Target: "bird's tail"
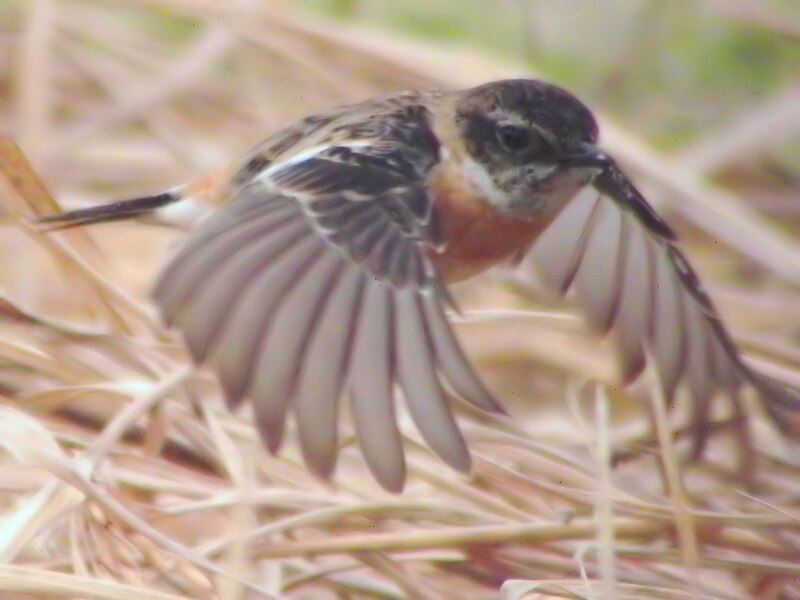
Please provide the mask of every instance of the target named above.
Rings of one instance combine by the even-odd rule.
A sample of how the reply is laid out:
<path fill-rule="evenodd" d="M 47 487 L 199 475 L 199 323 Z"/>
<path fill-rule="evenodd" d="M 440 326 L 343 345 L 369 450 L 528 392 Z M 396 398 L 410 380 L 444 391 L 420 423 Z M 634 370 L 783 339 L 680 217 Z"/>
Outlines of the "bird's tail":
<path fill-rule="evenodd" d="M 227 189 L 228 170 L 226 166 L 218 170 L 189 181 L 185 184 L 158 193 L 110 203 L 106 204 L 40 216 L 35 219 L 35 223 L 46 230 L 58 230 L 93 224 L 133 219 L 139 219 L 180 228 L 189 228 L 208 213 L 211 208 L 218 203 Z"/>
<path fill-rule="evenodd" d="M 131 219 L 146 216 L 165 206 L 173 204 L 184 199 L 184 195 L 178 187 L 176 189 L 152 195 L 144 196 L 97 206 L 88 207 L 40 216 L 34 221 L 48 230 L 57 230 L 98 223 L 117 221 Z"/>

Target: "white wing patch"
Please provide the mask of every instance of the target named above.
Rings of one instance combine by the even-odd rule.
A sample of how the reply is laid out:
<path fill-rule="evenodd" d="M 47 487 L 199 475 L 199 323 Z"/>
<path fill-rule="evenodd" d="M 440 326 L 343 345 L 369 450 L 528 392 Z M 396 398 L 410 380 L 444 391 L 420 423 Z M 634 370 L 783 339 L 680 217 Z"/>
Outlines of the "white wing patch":
<path fill-rule="evenodd" d="M 335 146 L 339 147 L 358 148 L 373 146 L 375 142 L 370 140 L 351 140 L 341 143 L 330 143 L 322 144 L 308 148 L 294 155 L 273 163 L 261 172 L 255 179 L 259 181 L 267 181 L 283 170 L 301 163 L 317 156 Z"/>

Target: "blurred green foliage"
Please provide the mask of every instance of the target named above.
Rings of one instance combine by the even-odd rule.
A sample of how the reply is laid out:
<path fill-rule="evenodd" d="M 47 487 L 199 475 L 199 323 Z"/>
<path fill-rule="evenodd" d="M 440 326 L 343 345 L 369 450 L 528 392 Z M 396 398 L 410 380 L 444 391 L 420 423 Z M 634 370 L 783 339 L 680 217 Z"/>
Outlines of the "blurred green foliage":
<path fill-rule="evenodd" d="M 383 26 L 426 39 L 468 42 L 492 53 L 525 62 L 544 77 L 568 87 L 608 113 L 624 118 L 626 124 L 664 148 L 687 142 L 700 130 L 707 132 L 723 119 L 739 113 L 800 74 L 800 44 L 758 25 L 728 19 L 708 9 L 704 2 L 670 2 L 666 0 L 620 0 L 592 3 L 569 0 L 405 0 L 303 0 L 307 7 L 339 18 Z"/>

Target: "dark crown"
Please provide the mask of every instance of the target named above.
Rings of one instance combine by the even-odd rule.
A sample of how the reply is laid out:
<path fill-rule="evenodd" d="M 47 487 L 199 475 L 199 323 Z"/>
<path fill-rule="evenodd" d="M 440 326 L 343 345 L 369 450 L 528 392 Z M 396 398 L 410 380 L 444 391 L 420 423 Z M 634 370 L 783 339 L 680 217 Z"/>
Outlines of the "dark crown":
<path fill-rule="evenodd" d="M 459 104 L 458 112 L 462 114 L 502 111 L 519 115 L 523 119 L 553 133 L 561 142 L 581 142 L 596 143 L 598 135 L 598 126 L 591 111 L 577 98 L 562 88 L 539 80 L 529 79 L 510 79 L 487 83 L 469 90 Z"/>

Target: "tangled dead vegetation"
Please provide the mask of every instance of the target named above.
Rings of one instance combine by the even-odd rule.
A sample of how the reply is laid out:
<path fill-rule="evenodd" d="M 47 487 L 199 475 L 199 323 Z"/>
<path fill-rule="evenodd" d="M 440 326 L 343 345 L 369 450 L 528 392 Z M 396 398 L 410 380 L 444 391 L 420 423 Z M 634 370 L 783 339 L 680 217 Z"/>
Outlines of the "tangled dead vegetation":
<path fill-rule="evenodd" d="M 670 414 L 651 386 L 618 390 L 610 345 L 589 335 L 575 316 L 536 299 L 527 280 L 493 274 L 458 291 L 466 310 L 458 330 L 481 372 L 510 408 L 514 420 L 461 412 L 476 463 L 471 480 L 441 469 L 406 421 L 403 425 L 409 453 L 409 487 L 402 496 L 387 495 L 369 477 L 345 424 L 342 453 L 333 483 L 321 483 L 306 472 L 293 438 L 277 458 L 263 452 L 246 414 L 229 415 L 211 376 L 191 368 L 178 339 L 160 326 L 146 298 L 147 285 L 176 233 L 136 223 L 43 235 L 28 225 L 28 216 L 57 208 L 41 180 L 65 206 L 159 189 L 235 156 L 272 130 L 316 109 L 401 87 L 457 87 L 525 72 L 461 47 L 427 45 L 361 26 L 323 20 L 283 3 L 220 3 L 201 0 L 94 2 L 39 0 L 0 8 L 0 19 L 11 25 L 0 38 L 0 115 L 37 169 L 32 169 L 9 137 L 0 142 L 0 207 L 2 211 L 0 286 L 0 597 L 173 598 L 452 598 L 493 597 L 501 588 L 506 598 L 800 598 L 800 460 L 796 446 L 779 437 L 754 402 L 747 402 L 749 429 L 738 414 L 717 414 L 703 460 L 691 463 L 692 426 L 681 406 Z M 666 156 L 621 127 L 604 122 L 604 144 L 632 173 L 680 231 L 738 341 L 759 369 L 800 386 L 800 246 L 796 237 L 799 210 L 750 203 L 735 180 L 711 184 L 706 176 L 731 162 L 750 160 L 748 138 L 762 153 L 765 140 L 746 137 L 738 121 L 727 131 L 709 132 L 684 150 Z M 790 86 L 747 117 L 774 124 L 797 118 L 798 89 Z M 747 486 L 741 468 L 755 473 Z"/>

